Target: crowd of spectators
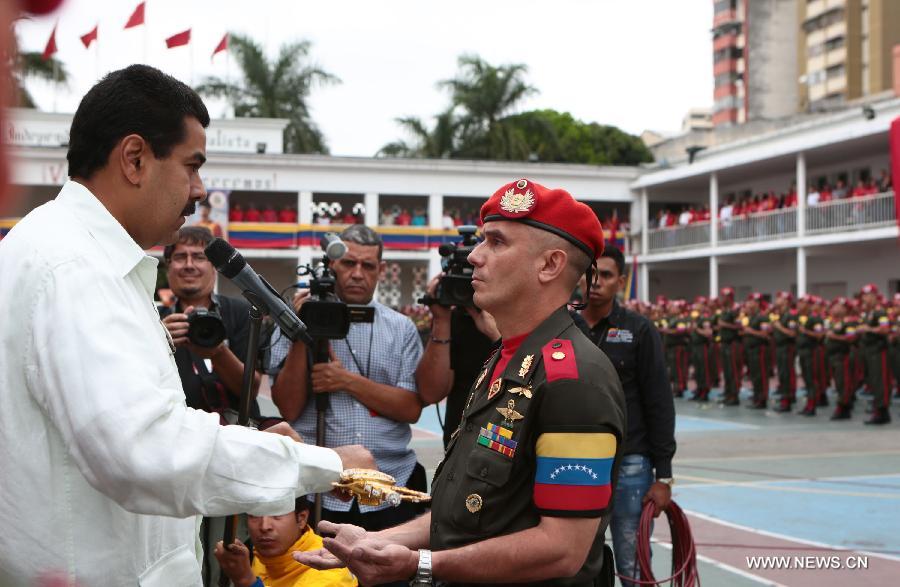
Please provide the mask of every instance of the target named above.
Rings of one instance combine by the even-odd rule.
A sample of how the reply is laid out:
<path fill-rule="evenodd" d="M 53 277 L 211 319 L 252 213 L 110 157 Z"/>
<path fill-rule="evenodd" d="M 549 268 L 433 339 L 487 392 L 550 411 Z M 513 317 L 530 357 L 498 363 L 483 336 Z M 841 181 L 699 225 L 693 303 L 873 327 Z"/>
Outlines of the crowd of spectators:
<path fill-rule="evenodd" d="M 229 222 L 255 222 L 278 223 L 296 223 L 298 218 L 296 207 L 289 205 L 284 206 L 277 210 L 273 205 L 267 205 L 261 209 L 251 202 L 246 208 L 239 203 L 233 204 L 229 210 Z"/>
<path fill-rule="evenodd" d="M 411 213 L 409 208 L 403 208 L 399 206 L 393 206 L 382 210 L 379 221 L 381 226 L 413 226 L 426 227 L 428 224 L 427 214 L 424 208 L 420 207 L 413 208 Z"/>
<path fill-rule="evenodd" d="M 797 195 L 796 186 L 792 185 L 788 191 L 779 194 L 772 190 L 767 193 L 745 194 L 740 196 L 733 194 L 726 195 L 719 209 L 719 216 L 721 224 L 727 224 L 733 219 L 746 217 L 753 214 L 797 207 Z M 837 200 L 862 197 L 888 192 L 893 189 L 892 178 L 886 169 L 882 169 L 878 178 L 861 178 L 852 186 L 846 185 L 843 179 L 838 179 L 832 186 L 827 180 L 817 184 L 811 184 L 807 187 L 806 198 L 807 206 L 815 206 Z M 671 228 L 711 221 L 709 206 L 684 205 L 679 207 L 659 210 L 654 218 L 650 219 L 650 228 Z"/>

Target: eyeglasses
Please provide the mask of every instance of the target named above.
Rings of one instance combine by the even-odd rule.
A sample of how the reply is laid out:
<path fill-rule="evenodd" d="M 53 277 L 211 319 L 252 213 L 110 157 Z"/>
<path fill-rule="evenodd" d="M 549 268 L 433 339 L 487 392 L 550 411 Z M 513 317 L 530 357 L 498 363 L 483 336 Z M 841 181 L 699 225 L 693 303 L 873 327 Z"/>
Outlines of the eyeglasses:
<path fill-rule="evenodd" d="M 193 263 L 194 264 L 203 264 L 208 262 L 207 256 L 203 253 L 194 253 L 189 255 L 186 253 L 175 253 L 170 259 L 170 263 L 180 265 L 186 264 L 189 256 Z"/>

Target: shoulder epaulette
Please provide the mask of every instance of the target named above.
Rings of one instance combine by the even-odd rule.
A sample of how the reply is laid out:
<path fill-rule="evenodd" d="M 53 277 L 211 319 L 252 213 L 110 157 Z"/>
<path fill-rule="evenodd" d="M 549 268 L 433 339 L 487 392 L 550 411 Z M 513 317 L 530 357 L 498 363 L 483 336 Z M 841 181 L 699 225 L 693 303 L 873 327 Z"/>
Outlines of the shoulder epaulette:
<path fill-rule="evenodd" d="M 560 339 L 554 339 L 549 342 L 541 349 L 547 381 L 550 382 L 561 379 L 578 379 L 578 369 L 574 349 L 570 340 Z"/>

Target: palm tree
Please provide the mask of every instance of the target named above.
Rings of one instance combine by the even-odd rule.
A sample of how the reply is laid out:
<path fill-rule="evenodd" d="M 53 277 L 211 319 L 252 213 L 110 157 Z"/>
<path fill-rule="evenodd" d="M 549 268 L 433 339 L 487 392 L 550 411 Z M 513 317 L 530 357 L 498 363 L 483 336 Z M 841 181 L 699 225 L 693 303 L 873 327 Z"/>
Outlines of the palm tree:
<path fill-rule="evenodd" d="M 13 93 L 11 103 L 24 108 L 36 108 L 36 104 L 25 83 L 29 79 L 41 79 L 65 87 L 69 80 L 69 75 L 63 63 L 54 57 L 44 60 L 42 52 L 21 52 L 17 49 L 20 45 L 16 36 L 12 34 L 13 44 L 9 53 L 3 56 L 11 72 L 12 89 Z"/>
<path fill-rule="evenodd" d="M 397 123 L 416 141 L 412 145 L 402 140 L 387 144 L 379 150 L 376 156 L 398 157 L 451 158 L 455 151 L 456 136 L 459 128 L 459 123 L 452 110 L 450 110 L 436 116 L 435 126 L 429 130 L 418 117 L 405 117 L 396 119 Z"/>
<path fill-rule="evenodd" d="M 340 83 L 337 77 L 307 62 L 311 45 L 309 41 L 294 42 L 281 46 L 277 59 L 270 61 L 266 58 L 260 45 L 248 37 L 229 34 L 229 51 L 232 51 L 243 73 L 243 80 L 234 82 L 216 77 L 208 77 L 196 90 L 201 94 L 224 98 L 232 105 L 236 117 L 256 117 L 287 118 L 290 122 L 285 130 L 284 143 L 285 153 L 328 153 L 323 135 L 311 118 L 307 101 L 313 86 Z"/>
<path fill-rule="evenodd" d="M 462 110 L 459 155 L 465 157 L 492 159 L 527 159 L 530 155 L 528 146 L 520 131 L 504 119 L 523 99 L 538 91 L 523 79 L 528 69 L 524 64 L 491 65 L 475 55 L 461 55 L 458 60 L 460 71 L 456 78 L 442 81 L 437 86 L 451 90 L 452 104 Z"/>

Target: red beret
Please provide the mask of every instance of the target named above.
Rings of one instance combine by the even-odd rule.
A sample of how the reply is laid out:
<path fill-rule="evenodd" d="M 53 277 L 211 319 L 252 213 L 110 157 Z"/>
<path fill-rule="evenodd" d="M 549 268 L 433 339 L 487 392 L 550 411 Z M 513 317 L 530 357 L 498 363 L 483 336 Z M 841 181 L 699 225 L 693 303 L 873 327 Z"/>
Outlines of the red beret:
<path fill-rule="evenodd" d="M 481 208 L 480 216 L 483 223 L 494 221 L 517 221 L 555 234 L 567 240 L 587 254 L 592 261 L 598 258 L 604 250 L 604 239 L 602 227 L 596 215 L 590 207 L 583 203 L 576 201 L 567 191 L 560 189 L 550 189 L 526 179 L 521 179 L 505 185 L 496 191 Z"/>
<path fill-rule="evenodd" d="M 720 293 L 721 296 L 734 296 L 734 289 L 731 287 L 726 287 L 728 286 L 721 288 Z"/>
<path fill-rule="evenodd" d="M 753 292 L 748 295 L 747 300 L 750 301 L 756 301 L 760 302 L 764 301 L 763 295 L 761 293 L 757 292 Z"/>
<path fill-rule="evenodd" d="M 877 286 L 873 283 L 865 284 L 861 289 L 861 293 L 865 294 L 872 293 L 878 294 L 879 290 Z"/>

